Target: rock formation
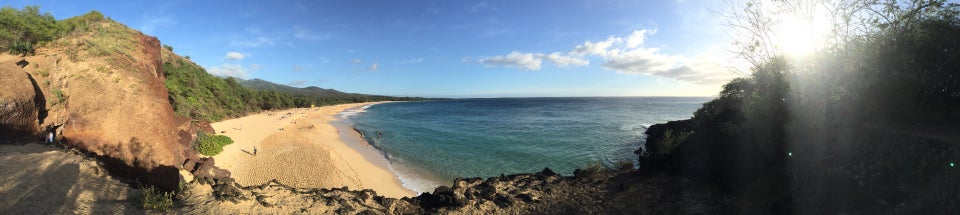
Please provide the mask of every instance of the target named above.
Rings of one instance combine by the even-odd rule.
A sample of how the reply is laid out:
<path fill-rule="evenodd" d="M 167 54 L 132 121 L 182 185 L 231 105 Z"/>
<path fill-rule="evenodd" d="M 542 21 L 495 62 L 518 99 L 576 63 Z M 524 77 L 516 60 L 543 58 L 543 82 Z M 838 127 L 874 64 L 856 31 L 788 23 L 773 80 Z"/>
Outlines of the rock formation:
<path fill-rule="evenodd" d="M 431 193 L 425 193 L 417 197 L 397 199 L 378 196 L 374 190 L 355 191 L 348 188 L 320 189 L 293 188 L 274 181 L 259 186 L 241 187 L 231 180 L 200 180 L 185 191 L 183 202 L 185 206 L 176 210 L 181 213 L 295 213 L 318 214 L 422 214 L 427 213 L 450 214 L 707 214 L 722 211 L 725 204 L 715 190 L 701 184 L 665 175 L 646 175 L 632 170 L 618 171 L 576 171 L 574 176 L 561 176 L 548 169 L 537 173 L 521 174 L 487 178 L 456 179 L 452 187 L 442 186 Z"/>
<path fill-rule="evenodd" d="M 154 186 L 163 191 L 174 191 L 180 181 L 179 169 L 206 170 L 202 177 L 228 177 L 229 173 L 212 166 L 213 161 L 200 158 L 191 146 L 199 130 L 214 133 L 208 123 L 175 116 L 170 103 L 162 65 L 160 41 L 112 21 L 104 21 L 96 24 L 100 28 L 119 32 L 101 45 L 94 41 L 103 40 L 90 33 L 62 38 L 37 49 L 36 55 L 20 57 L 0 53 L 0 137 L 5 140 L 20 139 L 16 142 L 36 141 L 54 132 L 55 142 L 97 157 L 112 173 L 130 178 L 144 186 Z M 30 62 L 22 67 L 17 62 Z"/>
<path fill-rule="evenodd" d="M 11 141 L 11 138 L 22 139 L 29 139 L 39 132 L 40 116 L 44 116 L 40 112 L 45 111 L 43 95 L 39 90 L 32 76 L 13 63 L 5 63 L 0 66 L 0 137 L 9 137 L 1 141 Z"/>

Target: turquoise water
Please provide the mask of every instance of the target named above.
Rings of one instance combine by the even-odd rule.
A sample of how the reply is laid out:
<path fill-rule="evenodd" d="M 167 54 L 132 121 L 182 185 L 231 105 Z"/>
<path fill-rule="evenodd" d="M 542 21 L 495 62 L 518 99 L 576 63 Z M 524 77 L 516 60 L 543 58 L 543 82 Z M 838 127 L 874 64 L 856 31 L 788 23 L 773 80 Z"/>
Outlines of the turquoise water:
<path fill-rule="evenodd" d="M 390 161 L 390 168 L 398 174 L 405 186 L 419 192 L 431 191 L 438 185 L 450 185 L 455 177 L 487 177 L 539 171 L 546 167 L 564 175 L 571 175 L 574 169 L 581 168 L 594 160 L 610 166 L 619 161 L 636 161 L 636 156 L 633 152 L 644 143 L 643 133 L 649 125 L 674 120 L 690 118 L 695 110 L 711 98 L 642 97 L 618 98 L 605 97 L 601 98 L 521 98 L 469 99 L 417 102 L 400 102 L 375 105 L 342 113 L 341 117 L 364 133 L 367 141 L 381 150 Z"/>

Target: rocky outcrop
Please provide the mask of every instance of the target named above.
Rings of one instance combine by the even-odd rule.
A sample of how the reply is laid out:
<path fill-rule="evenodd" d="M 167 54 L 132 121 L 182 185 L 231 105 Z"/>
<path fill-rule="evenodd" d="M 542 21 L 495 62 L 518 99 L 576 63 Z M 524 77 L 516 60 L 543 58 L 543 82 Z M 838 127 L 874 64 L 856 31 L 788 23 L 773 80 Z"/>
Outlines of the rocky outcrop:
<path fill-rule="evenodd" d="M 11 141 L 17 139 L 33 139 L 40 130 L 39 126 L 41 118 L 45 114 L 39 114 L 45 110 L 43 96 L 31 75 L 23 70 L 12 62 L 5 62 L 0 67 L 0 137 L 1 141 Z"/>
<path fill-rule="evenodd" d="M 274 213 L 341 214 L 422 214 L 427 213 L 450 214 L 704 214 L 719 213 L 725 204 L 715 190 L 692 181 L 665 175 L 646 175 L 630 170 L 616 172 L 603 170 L 595 171 L 576 171 L 574 176 L 563 177 L 546 168 L 542 172 L 486 178 L 455 179 L 452 187 L 441 186 L 431 193 L 425 193 L 413 198 L 396 199 L 379 196 L 372 190 L 355 191 L 348 188 L 322 189 L 309 189 L 293 188 L 274 181 L 259 186 L 241 187 L 231 180 L 211 180 L 192 184 L 183 201 L 185 206 L 177 210 L 182 213 Z M 209 185 L 213 189 L 206 193 L 196 187 L 203 187 Z"/>
<path fill-rule="evenodd" d="M 67 66 L 82 68 L 84 66 L 91 67 L 95 70 L 101 70 L 100 74 L 82 70 L 68 70 L 63 72 L 74 73 L 74 77 L 84 77 L 69 80 L 68 86 L 62 90 L 67 94 L 64 104 L 63 117 L 66 122 L 62 135 L 64 144 L 92 153 L 104 159 L 110 170 L 125 176 L 132 177 L 147 185 L 155 186 L 162 190 L 173 190 L 177 187 L 179 175 L 177 170 L 183 160 L 184 148 L 177 143 L 176 128 L 173 112 L 168 100 L 163 76 L 161 71 L 159 55 L 149 53 L 159 53 L 160 45 L 155 37 L 140 34 L 133 37 L 137 38 L 137 50 L 143 51 L 127 53 L 133 57 L 124 59 L 93 59 Z M 111 56 L 115 58 L 123 56 Z"/>

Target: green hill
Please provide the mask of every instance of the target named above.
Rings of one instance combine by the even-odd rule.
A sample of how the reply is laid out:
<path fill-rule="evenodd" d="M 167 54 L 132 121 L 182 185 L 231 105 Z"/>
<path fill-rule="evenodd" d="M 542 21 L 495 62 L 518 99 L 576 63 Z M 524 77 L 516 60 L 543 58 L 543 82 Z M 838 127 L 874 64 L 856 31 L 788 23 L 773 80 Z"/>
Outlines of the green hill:
<path fill-rule="evenodd" d="M 193 118 L 214 121 L 246 115 L 247 113 L 265 110 L 331 105 L 349 103 L 384 101 L 409 101 L 424 100 L 424 98 L 404 97 L 396 97 L 346 93 L 335 90 L 315 87 L 298 88 L 277 84 L 259 79 L 245 80 L 217 77 L 208 73 L 200 66 L 186 58 L 174 54 L 172 47 L 166 46 L 162 51 L 163 67 L 166 77 L 166 86 L 169 91 L 170 102 L 176 114 Z"/>
<path fill-rule="evenodd" d="M 263 91 L 275 91 L 284 94 L 305 98 L 309 100 L 320 102 L 322 104 L 333 104 L 357 102 L 380 101 L 390 100 L 397 101 L 413 101 L 424 100 L 424 98 L 414 97 L 397 97 L 373 95 L 351 93 L 347 93 L 332 89 L 326 89 L 312 86 L 301 88 L 278 84 L 260 79 L 253 79 L 249 80 L 236 80 L 240 85 L 247 88 Z"/>

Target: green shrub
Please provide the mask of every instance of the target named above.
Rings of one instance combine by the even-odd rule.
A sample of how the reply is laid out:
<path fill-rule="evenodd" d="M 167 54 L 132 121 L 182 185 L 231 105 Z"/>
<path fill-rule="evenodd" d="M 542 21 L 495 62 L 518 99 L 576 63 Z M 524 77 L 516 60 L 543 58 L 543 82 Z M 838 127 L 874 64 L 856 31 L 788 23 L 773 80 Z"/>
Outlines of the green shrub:
<path fill-rule="evenodd" d="M 195 146 L 197 151 L 203 155 L 208 156 L 213 156 L 218 154 L 223 151 L 223 147 L 233 143 L 232 139 L 226 136 L 220 135 L 208 135 L 202 132 L 200 132 Z"/>
<path fill-rule="evenodd" d="M 625 170 L 629 170 L 634 168 L 634 164 L 632 161 L 628 160 L 621 160 L 617 162 L 616 166 L 619 170 L 623 171 Z"/>
<path fill-rule="evenodd" d="M 658 153 L 664 155 L 668 154 L 677 146 L 685 141 L 689 136 L 693 132 L 679 132 L 675 133 L 671 130 L 668 129 L 665 133 L 663 138 L 657 142 L 657 149 L 659 149 Z"/>
<path fill-rule="evenodd" d="M 15 55 L 20 55 L 33 54 L 34 52 L 34 48 L 33 48 L 31 43 L 27 41 L 18 40 L 13 42 L 9 45 L 9 53 Z"/>
<path fill-rule="evenodd" d="M 54 104 L 60 104 L 64 102 L 66 98 L 63 91 L 60 89 L 58 88 L 53 90 L 54 96 L 55 94 L 56 99 Z"/>
<path fill-rule="evenodd" d="M 151 186 L 143 189 L 143 197 L 139 198 L 137 203 L 145 209 L 149 209 L 161 211 L 165 211 L 173 206 L 173 193 L 169 192 L 161 192 Z"/>
<path fill-rule="evenodd" d="M 607 169 L 601 162 L 597 161 L 593 161 L 589 163 L 588 163 L 585 169 L 586 172 L 592 175 L 598 174 L 602 172 L 607 170 Z"/>

